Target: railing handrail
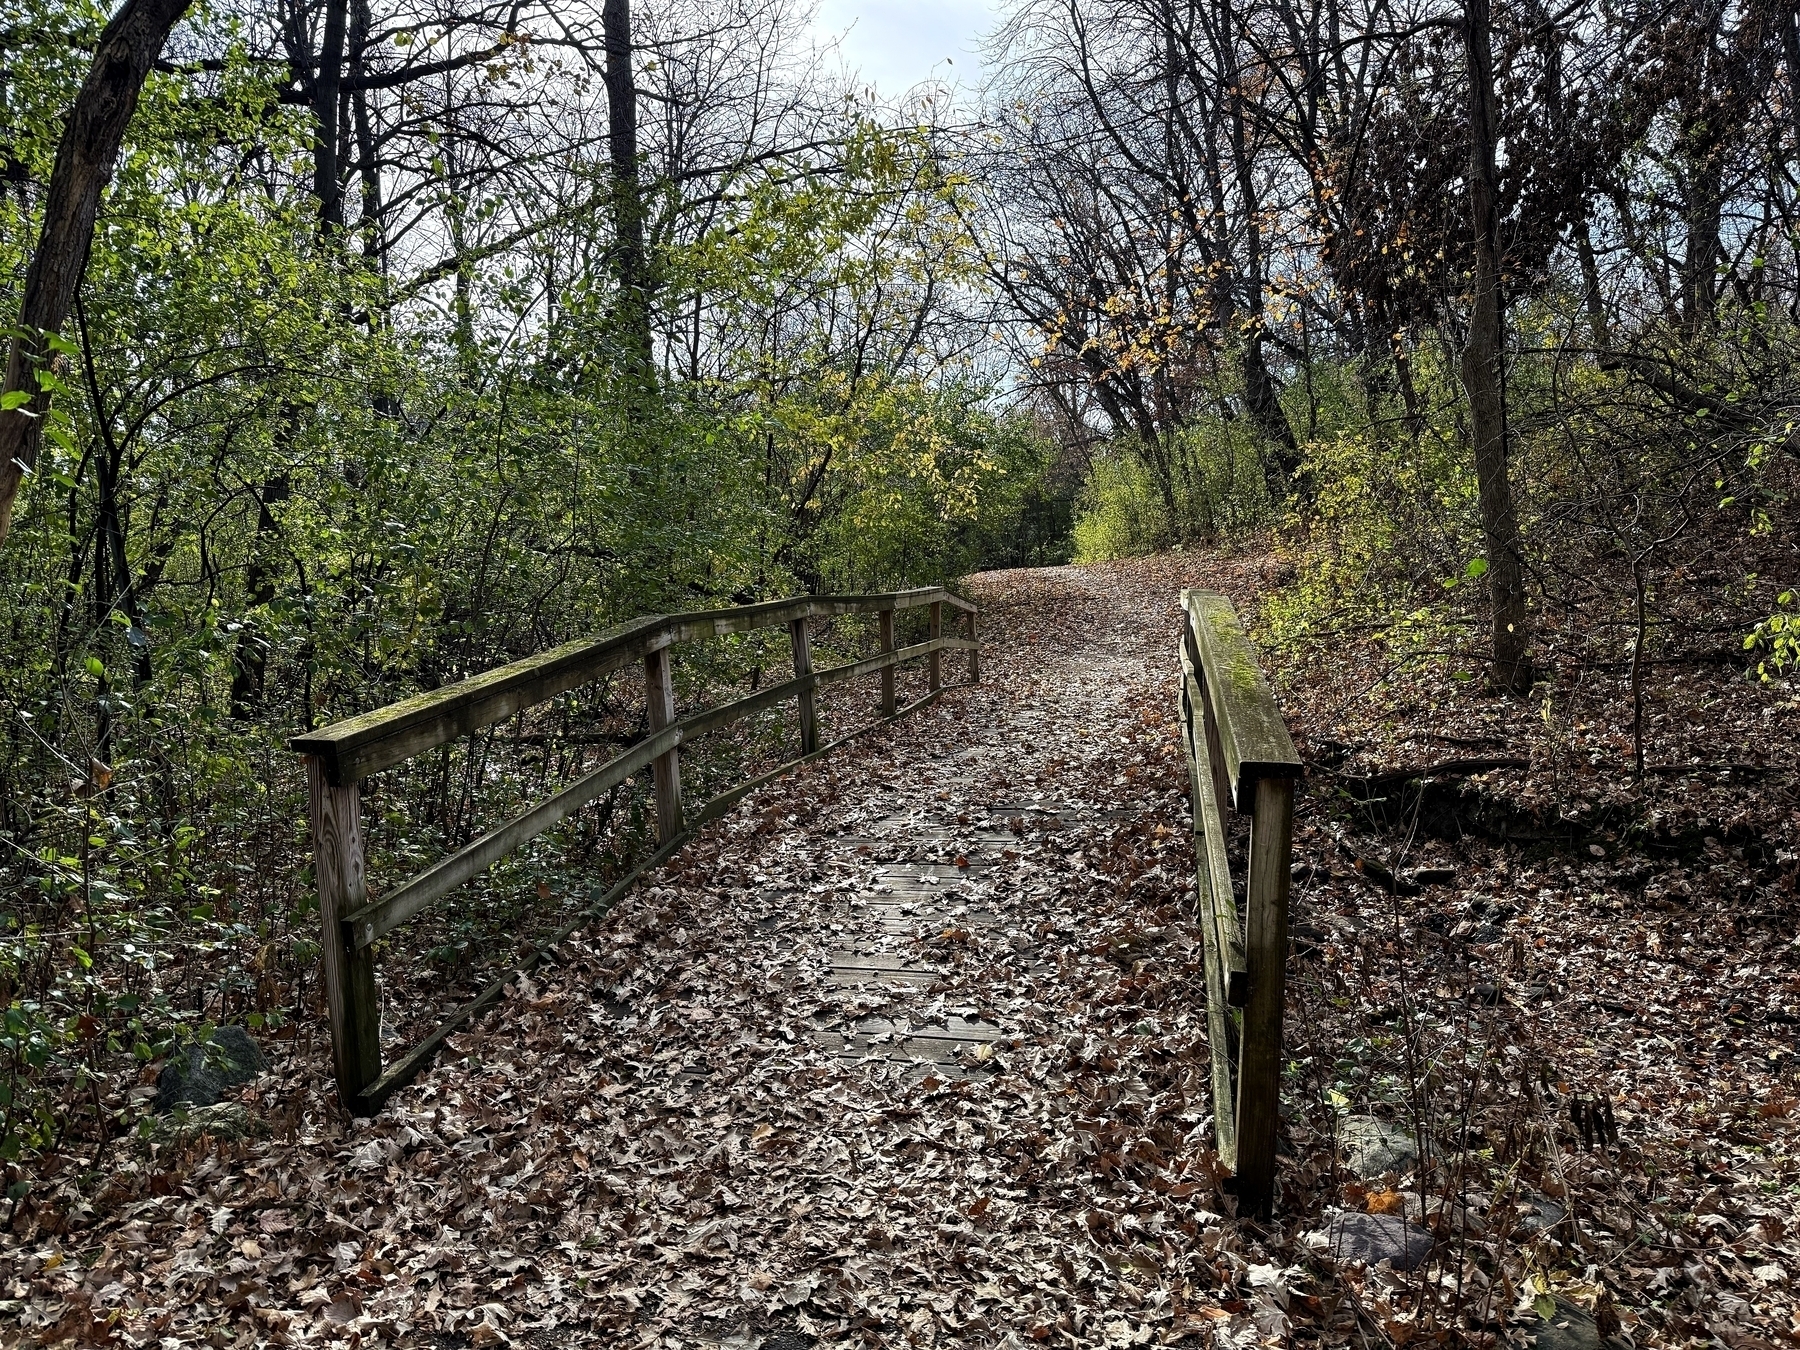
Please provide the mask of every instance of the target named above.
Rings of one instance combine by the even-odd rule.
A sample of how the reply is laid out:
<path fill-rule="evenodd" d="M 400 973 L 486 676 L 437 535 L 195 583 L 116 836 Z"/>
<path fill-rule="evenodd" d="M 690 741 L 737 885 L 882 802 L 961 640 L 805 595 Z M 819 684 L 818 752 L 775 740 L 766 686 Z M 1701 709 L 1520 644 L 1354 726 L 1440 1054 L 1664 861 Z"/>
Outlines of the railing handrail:
<path fill-rule="evenodd" d="M 853 613 L 880 613 L 938 604 L 973 613 L 974 605 L 940 586 L 898 592 L 836 596 L 802 596 L 716 609 L 644 616 L 584 638 L 291 738 L 289 749 L 320 758 L 329 783 L 346 787 L 429 749 L 600 678 L 658 648 L 685 641 L 792 624 L 796 620 Z"/>
<path fill-rule="evenodd" d="M 940 586 L 878 595 L 807 596 L 685 614 L 654 615 L 290 740 L 307 761 L 309 810 L 322 931 L 322 967 L 340 1096 L 353 1113 L 368 1114 L 424 1068 L 448 1034 L 498 997 L 511 978 L 533 967 L 580 924 L 604 913 L 635 879 L 673 854 L 702 825 L 766 782 L 882 723 L 871 723 L 823 747 L 818 744 L 816 691 L 843 681 L 880 672 L 882 721 L 891 721 L 929 703 L 942 692 L 942 652 L 966 651 L 970 684 L 979 680 L 978 609 Z M 382 1064 L 373 946 L 382 936 L 417 917 L 529 840 L 647 767 L 654 771 L 658 849 L 562 931 L 467 1003 L 391 1065 Z M 649 734 L 596 768 L 417 874 L 377 901 L 368 900 L 361 819 L 361 780 L 426 750 L 608 674 L 636 658 L 644 663 Z M 786 624 L 796 677 L 677 720 L 669 653 L 675 643 Z M 682 743 L 792 698 L 798 705 L 801 755 L 706 802 L 690 819 L 683 807 L 678 761 Z M 874 655 L 820 670 L 812 668 L 808 620 L 846 613 L 877 613 L 880 650 Z M 929 661 L 929 693 L 904 707 L 897 707 L 895 673 L 900 663 L 923 658 Z M 904 648 L 895 647 L 894 612 L 923 606 L 930 609 L 929 638 Z M 961 610 L 967 617 L 967 638 L 943 635 L 943 609 Z"/>
<path fill-rule="evenodd" d="M 1181 722 L 1189 768 L 1197 870 L 1197 908 L 1204 946 L 1217 1153 L 1234 1174 L 1243 1212 L 1266 1211 L 1273 1201 L 1280 1086 L 1294 787 L 1304 768 L 1229 598 L 1208 592 L 1182 591 Z M 1242 922 L 1229 869 L 1223 813 L 1226 806 L 1252 817 Z"/>

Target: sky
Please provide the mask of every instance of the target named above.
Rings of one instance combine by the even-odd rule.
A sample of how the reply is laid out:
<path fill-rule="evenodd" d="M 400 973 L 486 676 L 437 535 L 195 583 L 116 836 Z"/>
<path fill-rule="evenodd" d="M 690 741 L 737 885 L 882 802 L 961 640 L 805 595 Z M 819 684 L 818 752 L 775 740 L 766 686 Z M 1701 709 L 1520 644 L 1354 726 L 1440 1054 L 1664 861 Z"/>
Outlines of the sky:
<path fill-rule="evenodd" d="M 822 39 L 839 38 L 846 67 L 857 71 L 882 94 L 894 98 L 928 78 L 972 87 L 980 81 L 981 65 L 975 49 L 979 40 L 999 22 L 992 0 L 840 0 L 821 0 L 813 26 Z"/>

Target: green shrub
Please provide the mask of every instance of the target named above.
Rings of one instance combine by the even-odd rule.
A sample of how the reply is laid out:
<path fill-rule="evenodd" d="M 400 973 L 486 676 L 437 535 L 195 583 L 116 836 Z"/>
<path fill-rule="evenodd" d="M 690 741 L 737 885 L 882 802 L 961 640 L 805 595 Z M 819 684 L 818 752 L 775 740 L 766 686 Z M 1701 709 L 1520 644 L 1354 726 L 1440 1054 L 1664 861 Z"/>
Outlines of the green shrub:
<path fill-rule="evenodd" d="M 1242 423 L 1209 416 L 1195 422 L 1175 436 L 1166 453 L 1122 437 L 1095 459 L 1083 487 L 1073 531 L 1075 560 L 1089 562 L 1147 554 L 1183 542 L 1210 541 L 1239 536 L 1272 523 L 1276 517 L 1264 481 L 1261 446 L 1255 433 Z"/>

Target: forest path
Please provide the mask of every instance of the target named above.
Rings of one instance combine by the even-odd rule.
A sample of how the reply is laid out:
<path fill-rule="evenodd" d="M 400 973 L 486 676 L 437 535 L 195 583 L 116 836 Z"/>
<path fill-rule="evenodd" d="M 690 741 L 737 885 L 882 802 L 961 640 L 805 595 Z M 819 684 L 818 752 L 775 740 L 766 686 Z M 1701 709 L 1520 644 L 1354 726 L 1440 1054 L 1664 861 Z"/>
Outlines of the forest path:
<path fill-rule="evenodd" d="M 1174 712 L 1178 579 L 1117 569 L 1060 568 L 980 576 L 972 588 L 983 609 L 983 681 L 761 793 L 705 834 L 513 997 L 350 1145 L 384 1164 L 393 1232 L 372 1235 L 404 1275 L 362 1306 L 362 1316 L 480 1343 L 537 1335 L 546 1344 L 797 1345 L 803 1342 L 1018 1344 L 1053 1333 L 1083 1344 L 1174 1329 L 1172 1291 L 1216 1283 L 1199 1228 L 1224 1222 L 1204 1209 L 1209 1118 L 1199 935 L 1182 916 L 1193 870 Z"/>
<path fill-rule="evenodd" d="M 1219 1271 L 1256 1255 L 1223 1216 L 1212 1169 L 1200 934 L 1187 920 L 1194 868 L 1174 690 L 1179 588 L 1201 582 L 1244 593 L 1257 564 L 1184 558 L 979 576 L 984 678 L 769 785 L 703 833 L 448 1045 L 435 1066 L 369 1121 L 344 1118 L 322 1055 L 295 1053 L 246 1094 L 271 1132 L 242 1140 L 207 1137 L 129 1158 L 81 1223 L 79 1261 L 39 1255 L 30 1326 L 43 1341 L 115 1324 L 125 1343 L 615 1347 L 983 1346 L 1165 1344 L 1224 1328 L 1254 1338 L 1257 1309 L 1222 1289 Z"/>
<path fill-rule="evenodd" d="M 1051 901 L 1059 880 L 1052 869 L 1019 866 L 1025 849 L 1072 829 L 1129 820 L 1142 809 L 1093 776 L 1077 747 L 1094 744 L 1094 729 L 1131 717 L 1131 697 L 1158 681 L 1155 652 L 1146 650 L 1145 633 L 1161 626 L 1108 598 L 1080 568 L 1059 568 L 987 578 L 990 623 L 1004 623 L 1023 665 L 1037 665 L 1024 687 L 1004 664 L 988 690 L 962 691 L 947 740 L 941 728 L 896 737 L 900 775 L 881 775 L 846 793 L 851 833 L 823 837 L 809 862 L 855 876 L 854 885 L 837 890 L 829 913 L 831 982 L 858 995 L 848 1007 L 873 1005 L 867 1017 L 821 1015 L 816 1041 L 851 1061 L 886 1060 L 908 1065 L 916 1082 L 943 1068 L 979 1072 L 1010 1039 L 992 1002 L 994 965 L 1030 982 L 1012 1001 L 1030 1003 L 1055 978 Z M 1072 621 L 1074 642 L 1044 641 Z"/>

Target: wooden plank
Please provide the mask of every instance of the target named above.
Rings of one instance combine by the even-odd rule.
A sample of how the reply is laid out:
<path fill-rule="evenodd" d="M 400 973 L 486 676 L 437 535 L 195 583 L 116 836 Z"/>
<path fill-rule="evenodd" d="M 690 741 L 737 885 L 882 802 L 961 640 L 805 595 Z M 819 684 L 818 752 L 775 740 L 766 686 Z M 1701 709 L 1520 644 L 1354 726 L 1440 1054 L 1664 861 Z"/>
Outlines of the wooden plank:
<path fill-rule="evenodd" d="M 1210 763 L 1203 764 L 1200 757 L 1206 746 L 1204 728 L 1195 728 L 1191 714 L 1185 714 L 1183 728 L 1191 774 L 1191 813 L 1197 863 L 1197 898 L 1205 934 L 1216 946 L 1219 953 L 1227 1005 L 1240 1009 L 1247 1001 L 1249 981 L 1235 896 L 1231 882 L 1224 827 Z M 1200 707 L 1201 694 L 1191 666 L 1187 664 L 1184 653 L 1183 711 Z"/>
<path fill-rule="evenodd" d="M 1235 1072 L 1238 1050 L 1236 1018 L 1231 1014 L 1224 951 L 1211 903 L 1213 859 L 1204 822 L 1209 801 L 1216 817 L 1216 800 L 1209 794 L 1202 796 L 1203 784 L 1211 784 L 1210 774 L 1203 769 L 1196 754 L 1195 717 L 1197 687 L 1191 677 L 1185 681 L 1180 698 L 1183 731 L 1188 761 L 1198 875 L 1197 903 L 1203 938 L 1204 974 L 1207 991 L 1207 1018 L 1216 1150 L 1224 1166 L 1235 1171 L 1237 1155 Z"/>
<path fill-rule="evenodd" d="M 1214 593 L 1190 590 L 1182 592 L 1182 603 L 1188 615 L 1200 666 L 1204 673 L 1203 688 L 1215 719 L 1231 788 L 1231 799 L 1241 812 L 1254 799 L 1254 781 L 1266 776 L 1296 778 L 1303 767 L 1273 696 L 1228 598 Z"/>
<path fill-rule="evenodd" d="M 637 659 L 650 635 L 662 626 L 663 616 L 651 616 L 540 654 L 291 739 L 290 749 L 321 758 L 329 782 L 344 786 L 568 690 L 597 680 Z"/>
<path fill-rule="evenodd" d="M 881 691 L 881 715 L 886 718 L 894 718 L 896 706 L 896 684 L 895 671 L 893 665 L 885 665 L 882 670 Z M 889 654 L 895 650 L 894 612 L 886 609 L 878 614 L 880 651 Z"/>
<path fill-rule="evenodd" d="M 592 800 L 626 780 L 680 743 L 685 727 L 669 727 L 634 746 L 532 808 L 528 809 L 417 875 L 380 900 L 368 903 L 343 918 L 356 948 L 367 947 L 481 873 L 523 843 L 564 820 Z"/>
<path fill-rule="evenodd" d="M 1241 1213 L 1267 1213 L 1272 1205 L 1280 1114 L 1279 1109 L 1291 863 L 1293 779 L 1262 776 L 1256 780 L 1247 883 L 1246 951 L 1251 989 L 1243 1014 L 1236 1119 L 1238 1135 L 1237 1190 Z"/>
<path fill-rule="evenodd" d="M 816 683 L 810 679 L 813 673 L 807 618 L 796 618 L 789 623 L 789 631 L 795 679 L 806 682 L 798 695 L 798 708 L 801 754 L 809 754 L 815 751 L 818 745 Z"/>
<path fill-rule="evenodd" d="M 968 683 L 973 686 L 979 683 L 980 675 L 978 625 L 978 611 L 972 607 L 966 610 L 967 640 L 970 644 L 967 650 L 967 675 Z"/>
<path fill-rule="evenodd" d="M 360 787 L 329 784 L 320 758 L 308 755 L 305 760 L 309 791 L 309 815 L 321 928 L 321 968 L 332 1044 L 334 1073 L 345 1104 L 358 1102 L 366 1088 L 381 1076 L 378 998 L 375 985 L 372 955 L 347 941 L 343 916 L 361 905 L 365 897 L 364 848 L 360 819 Z"/>
<path fill-rule="evenodd" d="M 1196 730 L 1204 734 L 1205 764 L 1210 770 L 1214 786 L 1215 798 L 1221 810 L 1235 809 L 1230 779 L 1220 742 L 1219 733 L 1210 698 L 1206 694 L 1206 674 L 1201 664 L 1192 626 L 1188 623 L 1184 628 L 1182 651 L 1185 669 L 1192 672 L 1198 693 L 1196 704 Z"/>
<path fill-rule="evenodd" d="M 939 587 L 900 592 L 829 597 L 796 597 L 712 611 L 647 616 L 472 677 L 290 739 L 291 750 L 320 757 L 329 783 L 346 785 L 566 691 L 594 681 L 641 658 L 647 651 L 677 642 L 787 624 L 796 618 L 855 613 L 886 613 L 936 602 L 966 606 Z"/>
<path fill-rule="evenodd" d="M 929 611 L 929 638 L 934 645 L 943 638 L 943 605 L 941 601 L 933 601 Z M 934 646 L 929 659 L 929 689 L 934 692 L 942 687 L 942 661 L 941 652 Z"/>
<path fill-rule="evenodd" d="M 665 844 L 681 835 L 684 830 L 678 749 L 671 747 L 653 762 L 658 840 Z M 646 697 L 649 726 L 652 735 L 675 723 L 675 703 L 672 679 L 672 663 L 668 649 L 664 647 L 646 652 L 644 658 Z"/>

